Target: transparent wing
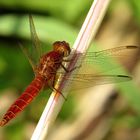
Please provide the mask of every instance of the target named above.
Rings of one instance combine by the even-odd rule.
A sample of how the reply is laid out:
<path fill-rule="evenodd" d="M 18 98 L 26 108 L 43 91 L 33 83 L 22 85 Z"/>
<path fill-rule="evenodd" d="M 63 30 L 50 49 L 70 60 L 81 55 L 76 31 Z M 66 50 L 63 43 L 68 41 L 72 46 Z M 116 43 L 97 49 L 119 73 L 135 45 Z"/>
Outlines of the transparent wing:
<path fill-rule="evenodd" d="M 92 87 L 96 85 L 109 84 L 116 83 L 125 82 L 133 79 L 132 78 L 132 77 L 125 75 L 102 75 L 86 74 L 73 74 L 71 78 L 69 78 L 63 75 L 62 76 L 64 79 L 65 81 L 65 79 L 69 81 L 72 85 L 72 90 L 74 90 L 86 88 Z M 57 81 L 58 82 L 61 82 L 59 81 L 58 80 L 57 78 Z"/>
<path fill-rule="evenodd" d="M 103 60 L 104 62 L 105 58 L 110 57 L 115 58 L 122 57 L 126 58 L 124 57 L 128 56 L 128 58 L 131 53 L 132 55 L 132 52 L 138 50 L 136 49 L 140 49 L 140 47 L 138 46 L 119 46 L 121 47 L 117 47 L 109 49 L 99 51 L 95 52 L 89 52 L 85 54 L 83 54 L 81 55 L 81 59 L 82 63 L 90 63 L 94 62 L 99 61 L 102 63 Z M 84 60 L 82 59 L 83 57 L 84 59 Z"/>
<path fill-rule="evenodd" d="M 21 49 L 25 55 L 31 65 L 33 70 L 35 71 L 36 65 L 33 59 L 29 53 L 27 49 L 28 48 L 25 48 L 20 42 L 19 45 Z"/>
<path fill-rule="evenodd" d="M 72 77 L 70 78 L 64 76 L 63 74 L 64 70 L 62 69 L 60 69 L 57 73 L 57 74 L 61 74 L 64 79 L 68 79 L 71 83 L 72 81 L 72 85 L 76 85 L 76 89 L 86 88 L 87 87 L 91 87 L 95 85 L 102 84 L 116 83 L 128 81 L 132 79 L 130 76 L 124 75 L 120 75 L 114 74 L 116 75 L 103 74 L 101 71 L 101 76 L 98 72 L 98 74 L 91 71 L 89 73 L 86 71 L 84 71 L 80 72 L 80 69 L 78 74 L 72 74 Z M 132 51 L 135 51 L 140 48 L 136 46 L 122 46 L 120 47 L 114 48 L 101 51 L 95 52 L 89 52 L 86 54 L 81 54 L 81 59 L 82 63 L 81 68 L 86 66 L 86 69 L 89 69 L 88 64 L 89 62 L 94 64 L 94 63 L 98 62 L 98 64 L 101 64 L 105 62 L 106 56 L 110 56 L 114 58 L 117 57 L 124 57 L 124 60 L 126 56 L 132 53 Z M 86 65 L 83 64 L 86 63 Z M 69 57 L 68 59 L 70 59 Z M 94 69 L 93 70 L 94 72 Z"/>
<path fill-rule="evenodd" d="M 39 39 L 36 32 L 32 16 L 30 14 L 29 16 L 30 31 L 31 35 L 32 45 L 28 46 L 29 47 L 23 46 L 20 42 L 19 44 L 23 52 L 28 59 L 34 71 L 35 69 L 38 64 L 40 56 L 42 55 L 41 46 Z"/>
<path fill-rule="evenodd" d="M 35 27 L 32 16 L 30 14 L 29 16 L 30 30 L 32 42 L 33 44 L 33 49 L 34 47 L 33 52 L 34 53 L 35 53 L 37 58 L 40 58 L 41 54 L 42 56 L 42 51 L 40 41 L 38 37 L 36 32 Z"/>
<path fill-rule="evenodd" d="M 139 49 L 140 51 L 140 47 L 136 46 L 122 46 L 114 48 L 98 51 L 96 52 L 88 52 L 85 54 L 79 54 L 80 56 L 79 63 L 81 66 L 81 68 L 86 68 L 86 69 L 90 67 L 88 66 L 91 66 L 98 69 L 98 68 L 103 71 L 108 71 L 113 70 L 117 68 L 120 68 L 120 65 L 118 63 L 114 63 L 113 59 L 114 60 L 120 59 L 123 60 L 128 59 L 130 60 L 134 53 L 135 52 Z M 73 54 L 71 54 L 68 59 L 71 59 L 72 55 Z"/>

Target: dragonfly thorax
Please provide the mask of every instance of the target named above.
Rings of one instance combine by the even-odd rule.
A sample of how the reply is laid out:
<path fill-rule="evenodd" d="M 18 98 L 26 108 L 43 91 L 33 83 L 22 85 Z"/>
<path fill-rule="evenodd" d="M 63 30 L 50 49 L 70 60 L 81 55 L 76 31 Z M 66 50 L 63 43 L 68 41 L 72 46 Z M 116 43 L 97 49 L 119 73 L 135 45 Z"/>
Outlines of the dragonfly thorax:
<path fill-rule="evenodd" d="M 62 62 L 63 58 L 63 54 L 62 56 L 59 52 L 55 51 L 50 51 L 52 52 L 47 53 L 40 58 L 40 62 L 37 68 L 37 73 L 48 79 L 50 76 L 56 74 L 56 72 L 60 66 Z"/>

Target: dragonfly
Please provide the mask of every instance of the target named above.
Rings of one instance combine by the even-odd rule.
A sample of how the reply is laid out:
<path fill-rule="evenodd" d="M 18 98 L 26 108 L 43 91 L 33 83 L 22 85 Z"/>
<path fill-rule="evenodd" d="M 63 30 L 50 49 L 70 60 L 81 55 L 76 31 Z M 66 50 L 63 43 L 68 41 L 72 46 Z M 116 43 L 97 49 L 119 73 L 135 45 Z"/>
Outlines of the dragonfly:
<path fill-rule="evenodd" d="M 35 74 L 35 76 L 31 83 L 30 83 L 22 94 L 16 100 L 9 108 L 5 114 L 0 122 L 0 126 L 4 126 L 5 125 L 11 120 L 16 117 L 19 113 L 23 111 L 26 106 L 35 98 L 44 87 L 46 88 L 46 87 L 51 89 L 57 91 L 65 98 L 61 92 L 59 92 L 59 90 L 55 88 L 55 83 L 58 79 L 57 80 L 57 75 L 59 75 L 64 76 L 63 72 L 69 73 L 80 67 L 75 67 L 70 70 L 69 71 L 63 63 L 67 63 L 71 62 L 69 57 L 72 53 L 69 45 L 66 41 L 57 41 L 53 43 L 53 50 L 43 54 L 41 48 L 40 40 L 39 39 L 36 32 L 34 23 L 33 19 L 31 15 L 29 15 L 30 30 L 32 42 L 33 43 L 32 48 L 32 54 L 25 48 L 21 45 L 21 47 L 23 51 L 27 57 L 32 67 Z M 127 81 L 133 79 L 129 76 L 125 75 L 99 75 L 80 73 L 76 73 L 72 75 L 72 78 L 68 79 L 73 82 L 73 81 L 82 82 L 85 84 L 89 82 L 91 87 L 91 83 L 97 81 L 103 81 L 103 83 L 118 82 L 122 82 Z M 92 63 L 95 59 L 99 58 L 103 55 L 113 56 L 116 55 L 116 56 L 121 52 L 125 52 L 128 50 L 134 50 L 138 48 L 140 48 L 136 46 L 121 46 L 123 47 L 118 47 L 110 49 L 95 52 L 91 52 L 84 54 L 80 55 L 86 58 L 82 61 L 88 62 L 88 61 Z M 64 69 L 62 70 L 64 71 L 59 71 L 60 68 Z"/>

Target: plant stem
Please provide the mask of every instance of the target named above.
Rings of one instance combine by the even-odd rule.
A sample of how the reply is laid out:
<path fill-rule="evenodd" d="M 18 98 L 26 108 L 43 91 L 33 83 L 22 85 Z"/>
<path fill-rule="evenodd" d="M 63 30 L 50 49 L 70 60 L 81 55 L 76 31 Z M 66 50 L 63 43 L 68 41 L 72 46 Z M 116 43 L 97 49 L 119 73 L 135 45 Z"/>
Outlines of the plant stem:
<path fill-rule="evenodd" d="M 75 51 L 76 52 L 85 53 L 88 48 L 90 45 L 93 38 L 96 34 L 98 28 L 101 22 L 109 4 L 110 0 L 94 0 L 94 1 L 83 24 L 81 29 L 75 42 L 73 46 L 73 48 Z M 53 123 L 61 109 L 62 106 L 65 100 L 64 99 L 58 92 L 54 91 L 51 95 L 45 108 L 40 119 L 36 128 L 32 136 L 31 140 L 41 140 L 45 139 L 45 138 L 48 133 L 50 127 Z M 60 75 L 61 82 L 54 87 L 60 90 L 66 98 L 67 93 L 68 93 L 67 89 L 68 79 L 66 82 L 66 79 L 62 78 L 62 80 Z M 81 56 L 75 54 L 73 55 L 74 61 L 70 62 L 69 66 L 68 64 L 68 69 L 75 67 L 79 57 Z M 67 78 L 68 77 L 72 76 L 72 73 L 66 73 Z"/>

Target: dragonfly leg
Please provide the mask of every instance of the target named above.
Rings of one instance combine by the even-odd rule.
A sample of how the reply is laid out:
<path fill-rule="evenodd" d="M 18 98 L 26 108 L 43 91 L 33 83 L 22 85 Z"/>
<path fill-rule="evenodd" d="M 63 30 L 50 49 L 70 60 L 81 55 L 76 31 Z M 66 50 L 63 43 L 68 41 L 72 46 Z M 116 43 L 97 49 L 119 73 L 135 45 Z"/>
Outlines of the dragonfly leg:
<path fill-rule="evenodd" d="M 63 93 L 59 91 L 59 90 L 54 87 L 53 86 L 53 90 L 55 90 L 55 91 L 60 93 L 65 100 L 67 100 L 67 99 L 63 94 Z"/>
<path fill-rule="evenodd" d="M 65 96 L 64 96 L 62 92 L 55 88 L 55 82 L 56 76 L 54 76 L 53 78 L 52 76 L 51 83 L 47 83 L 47 84 L 51 90 L 55 91 L 60 93 L 65 100 L 67 100 Z"/>
<path fill-rule="evenodd" d="M 76 66 L 73 68 L 69 70 L 62 64 L 61 63 L 61 67 L 68 73 L 69 72 L 75 71 L 74 70 L 81 67 L 81 65 L 77 66 Z"/>
<path fill-rule="evenodd" d="M 52 90 L 57 92 L 62 95 L 62 96 L 66 101 L 67 99 L 66 98 L 61 91 L 60 91 L 54 87 L 49 85 L 49 88 L 52 89 Z"/>

